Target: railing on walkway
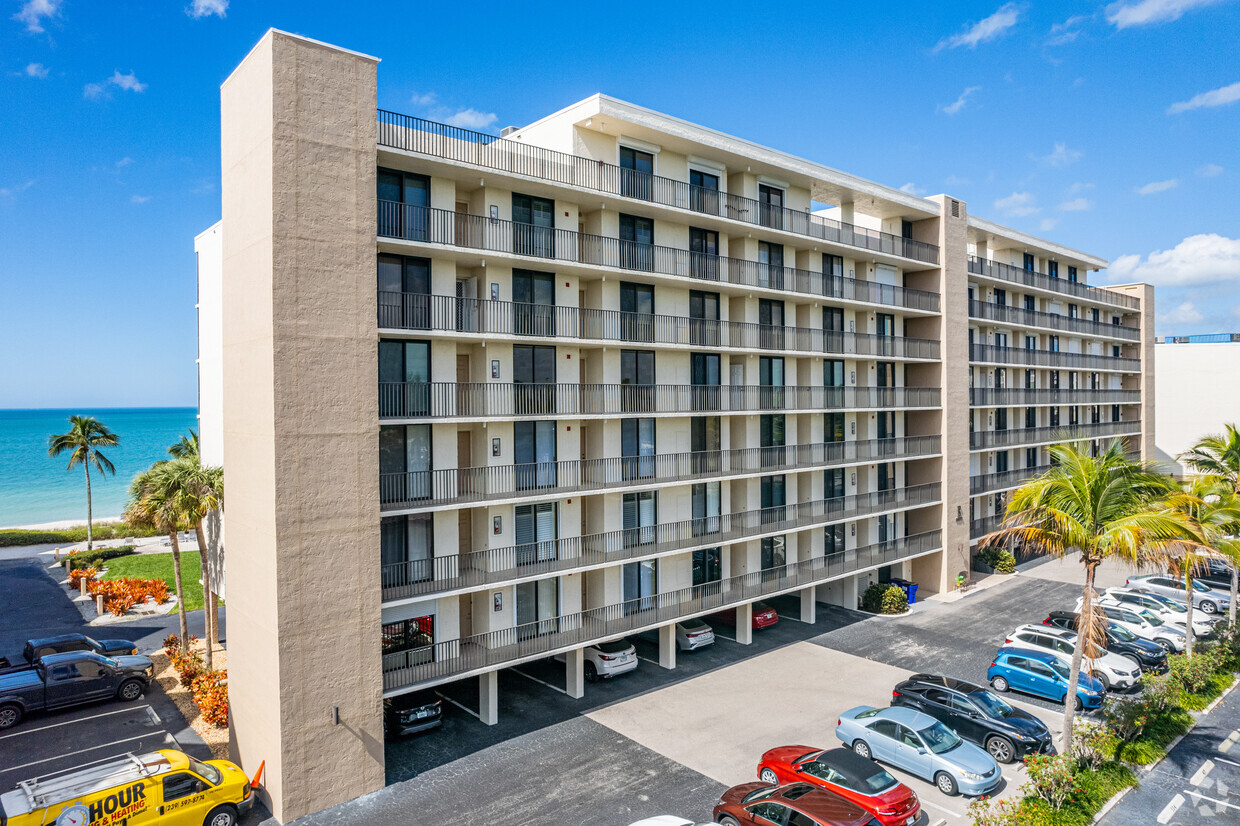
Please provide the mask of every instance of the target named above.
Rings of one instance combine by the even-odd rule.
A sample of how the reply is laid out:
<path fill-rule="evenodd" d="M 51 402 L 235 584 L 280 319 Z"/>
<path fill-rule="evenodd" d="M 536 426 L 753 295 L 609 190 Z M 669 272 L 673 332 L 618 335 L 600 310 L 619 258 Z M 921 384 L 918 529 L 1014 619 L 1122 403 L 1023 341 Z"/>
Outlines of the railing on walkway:
<path fill-rule="evenodd" d="M 694 548 L 728 544 L 766 534 L 794 531 L 882 512 L 927 506 L 940 501 L 940 486 L 938 482 L 885 491 L 868 493 L 621 530 L 524 544 L 382 565 L 381 574 L 383 599 L 388 601 L 452 590 L 486 586 L 519 578 L 567 573 L 588 566 L 610 564 Z"/>
<path fill-rule="evenodd" d="M 508 173 L 537 178 L 569 186 L 690 210 L 698 213 L 797 234 L 816 239 L 933 264 L 938 263 L 938 246 L 799 211 L 770 205 L 751 199 L 595 160 L 384 110 L 378 110 L 378 145 L 390 147 Z"/>
<path fill-rule="evenodd" d="M 968 259 L 968 272 L 1005 281 L 1048 290 L 1080 298 L 1090 302 L 1106 304 L 1132 310 L 1139 309 L 1141 303 L 1137 298 L 1086 284 L 1052 276 L 971 255 Z"/>
<path fill-rule="evenodd" d="M 996 514 L 972 520 L 970 524 L 970 539 L 977 539 L 998 529 L 1002 523 L 1004 515 Z"/>
<path fill-rule="evenodd" d="M 1007 388 L 970 388 L 970 404 L 976 407 L 1014 405 L 1078 405 L 1127 404 L 1140 403 L 1142 391 L 1121 389 L 1078 389 L 1028 388 L 1011 387 Z"/>
<path fill-rule="evenodd" d="M 975 449 L 995 448 L 1044 442 L 1069 442 L 1113 436 L 1138 435 L 1141 431 L 1141 420 L 1129 420 L 1125 421 L 1029 428 L 1021 428 L 993 431 L 979 431 L 970 434 L 970 448 Z"/>
<path fill-rule="evenodd" d="M 1059 314 L 1028 310 L 1019 307 L 974 300 L 969 302 L 969 314 L 971 318 L 982 319 L 1020 326 L 1040 327 L 1100 337 L 1118 338 L 1135 341 L 1140 339 L 1140 331 L 1135 328 L 1077 317 L 1073 318 Z"/>
<path fill-rule="evenodd" d="M 1022 468 L 970 477 L 970 495 L 978 495 L 1017 486 L 1025 481 L 1050 469 L 1051 465 L 1042 465 L 1030 468 Z"/>
<path fill-rule="evenodd" d="M 1140 370 L 1140 359 L 1068 352 L 977 344 L 972 344 L 970 350 L 970 360 L 975 363 L 984 362 L 1040 367 L 1051 367 L 1136 372 Z"/>
<path fill-rule="evenodd" d="M 740 286 L 801 293 L 821 298 L 856 301 L 933 312 L 938 310 L 940 297 L 937 293 L 782 266 L 588 234 L 384 200 L 378 200 L 378 233 L 381 237 L 517 255 L 547 261 L 559 261 L 681 277 L 706 282 L 721 282 Z"/>
<path fill-rule="evenodd" d="M 806 560 L 713 582 L 552 618 L 510 628 L 383 655 L 384 690 L 389 690 L 501 666 L 679 620 L 691 615 L 731 608 L 760 598 L 803 588 L 869 568 L 886 565 L 941 548 L 940 531 L 931 531 L 896 540 Z"/>

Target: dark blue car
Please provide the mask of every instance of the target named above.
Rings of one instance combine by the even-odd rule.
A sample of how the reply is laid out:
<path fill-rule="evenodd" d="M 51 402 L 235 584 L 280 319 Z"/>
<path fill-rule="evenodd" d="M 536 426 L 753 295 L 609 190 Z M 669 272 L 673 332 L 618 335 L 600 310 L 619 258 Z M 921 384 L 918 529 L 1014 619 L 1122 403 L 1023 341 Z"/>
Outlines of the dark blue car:
<path fill-rule="evenodd" d="M 1066 702 L 1069 674 L 1068 667 L 1052 654 L 1024 649 L 1005 647 L 999 650 L 988 670 L 988 679 L 995 690 L 1001 693 L 1014 690 L 1038 696 L 1058 702 Z M 1093 709 L 1101 706 L 1104 690 L 1101 682 L 1082 672 L 1078 678 L 1076 705 L 1077 710 L 1084 708 Z"/>

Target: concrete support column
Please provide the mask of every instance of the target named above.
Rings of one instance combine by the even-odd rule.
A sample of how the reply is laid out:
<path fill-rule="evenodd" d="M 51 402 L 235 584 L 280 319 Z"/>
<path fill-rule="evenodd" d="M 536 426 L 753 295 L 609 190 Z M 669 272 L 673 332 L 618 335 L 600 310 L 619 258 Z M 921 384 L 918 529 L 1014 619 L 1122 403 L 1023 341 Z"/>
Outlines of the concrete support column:
<path fill-rule="evenodd" d="M 800 595 L 800 617 L 801 621 L 812 625 L 816 623 L 816 588 L 812 586 L 801 590 Z"/>
<path fill-rule="evenodd" d="M 498 721 L 498 671 L 489 671 L 479 676 L 479 716 L 482 722 L 487 725 L 495 725 Z"/>
<path fill-rule="evenodd" d="M 752 644 L 752 603 L 747 603 L 736 608 L 736 642 L 747 645 Z"/>
<path fill-rule="evenodd" d="M 677 653 L 676 634 L 676 624 L 672 623 L 659 628 L 659 665 L 666 669 L 675 669 Z"/>
<path fill-rule="evenodd" d="M 584 695 L 584 648 L 579 648 L 566 653 L 565 661 L 566 667 L 566 692 L 569 697 L 580 700 Z"/>

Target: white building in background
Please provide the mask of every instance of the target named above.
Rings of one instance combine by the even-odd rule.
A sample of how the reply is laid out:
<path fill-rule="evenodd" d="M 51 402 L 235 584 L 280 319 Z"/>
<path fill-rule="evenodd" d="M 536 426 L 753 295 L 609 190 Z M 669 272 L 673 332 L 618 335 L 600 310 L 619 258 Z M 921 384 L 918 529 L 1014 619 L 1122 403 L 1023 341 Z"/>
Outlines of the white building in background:
<path fill-rule="evenodd" d="M 1157 366 L 1155 391 L 1156 441 L 1156 460 L 1173 466 L 1179 475 L 1188 471 L 1175 460 L 1178 455 L 1188 449 L 1202 436 L 1223 433 L 1225 424 L 1240 424 L 1240 332 L 1176 337 L 1156 338 L 1155 359 Z"/>
<path fill-rule="evenodd" d="M 200 441 L 200 454 L 204 465 L 223 466 L 223 374 L 222 323 L 223 271 L 222 220 L 195 236 L 194 247 L 197 259 L 198 298 L 196 306 L 198 317 L 198 426 Z"/>

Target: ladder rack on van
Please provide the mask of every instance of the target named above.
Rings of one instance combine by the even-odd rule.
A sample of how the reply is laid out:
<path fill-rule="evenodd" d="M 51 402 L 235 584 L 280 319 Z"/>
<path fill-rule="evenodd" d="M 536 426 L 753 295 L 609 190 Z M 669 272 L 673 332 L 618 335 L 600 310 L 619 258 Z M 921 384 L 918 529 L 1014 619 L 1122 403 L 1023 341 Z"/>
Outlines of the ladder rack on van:
<path fill-rule="evenodd" d="M 129 752 L 122 757 L 109 757 L 67 770 L 53 773 L 18 782 L 16 786 L 23 794 L 29 811 L 51 805 L 84 795 L 103 787 L 130 782 L 157 774 L 170 767 L 167 757 L 155 752 L 139 756 Z"/>

